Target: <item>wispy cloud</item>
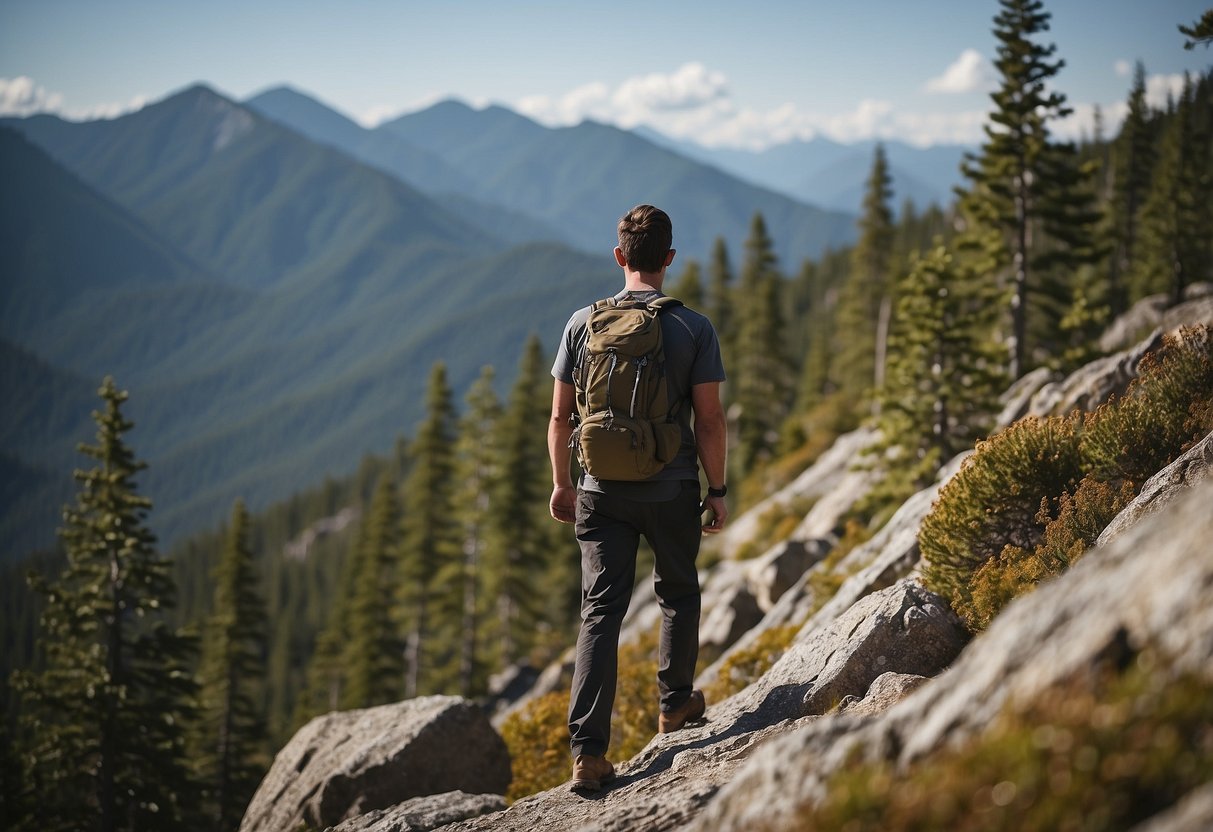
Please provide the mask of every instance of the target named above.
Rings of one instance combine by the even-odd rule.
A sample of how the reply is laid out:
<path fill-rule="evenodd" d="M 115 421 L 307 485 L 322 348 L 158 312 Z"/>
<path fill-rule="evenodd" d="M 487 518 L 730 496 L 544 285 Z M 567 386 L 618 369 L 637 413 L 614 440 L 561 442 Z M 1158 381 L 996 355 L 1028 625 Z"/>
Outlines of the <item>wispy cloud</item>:
<path fill-rule="evenodd" d="M 20 76 L 16 78 L 0 78 L 0 114 L 12 116 L 24 116 L 39 112 L 48 112 L 57 111 L 62 107 L 63 95 L 56 93 L 50 93 L 27 76 Z"/>
<path fill-rule="evenodd" d="M 973 142 L 980 139 L 983 112 L 941 113 L 907 113 L 898 111 L 890 100 L 862 99 L 852 109 L 840 112 L 809 112 L 789 102 L 767 110 L 739 106 L 724 74 L 697 63 L 688 63 L 667 74 L 656 73 L 629 78 L 614 86 L 599 81 L 581 85 L 563 94 L 527 96 L 513 103 L 514 109 L 549 126 L 566 126 L 590 119 L 629 129 L 644 125 L 676 138 L 689 139 L 705 145 L 760 149 L 780 143 L 822 135 L 844 142 L 873 138 L 898 138 L 921 145 L 943 142 Z"/>
<path fill-rule="evenodd" d="M 1114 71 L 1118 77 L 1129 77 L 1133 70 L 1133 66 L 1131 62 L 1125 59 L 1118 59 L 1114 65 Z"/>
<path fill-rule="evenodd" d="M 69 119 L 80 121 L 103 119 L 111 119 L 142 108 L 148 101 L 147 96 L 138 95 L 126 102 L 103 103 L 86 108 L 68 108 L 64 106 L 64 96 L 56 92 L 50 92 L 27 76 L 20 76 L 12 79 L 0 78 L 0 115 L 17 116 L 26 116 L 36 113 L 54 113 Z"/>
<path fill-rule="evenodd" d="M 925 87 L 926 92 L 952 94 L 983 92 L 991 88 L 995 82 L 995 74 L 991 65 L 978 50 L 970 48 L 965 50 L 946 68 L 942 74 L 927 81 Z"/>

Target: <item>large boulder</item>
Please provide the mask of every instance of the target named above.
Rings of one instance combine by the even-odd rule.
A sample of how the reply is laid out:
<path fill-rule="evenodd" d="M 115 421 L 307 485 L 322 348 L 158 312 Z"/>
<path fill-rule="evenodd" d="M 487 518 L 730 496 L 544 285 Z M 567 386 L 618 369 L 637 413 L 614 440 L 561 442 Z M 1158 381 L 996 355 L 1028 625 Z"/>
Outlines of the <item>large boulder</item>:
<path fill-rule="evenodd" d="M 1152 295 L 1139 301 L 1129 310 L 1117 318 L 1100 337 L 1099 345 L 1101 350 L 1108 352 L 1124 349 L 1139 340 L 1147 333 L 1157 328 L 1167 332 L 1180 325 L 1203 322 L 1213 324 L 1213 283 L 1197 283 L 1186 287 L 1184 302 L 1170 307 L 1170 297 L 1165 294 Z"/>
<path fill-rule="evenodd" d="M 472 794 L 504 794 L 512 778 L 507 747 L 477 706 L 456 696 L 430 696 L 373 708 L 332 713 L 313 719 L 298 732 L 279 753 L 249 805 L 240 828 L 242 832 L 295 832 L 301 827 L 324 828 L 373 810 L 389 808 L 410 798 L 460 790 Z"/>
<path fill-rule="evenodd" d="M 1156 673 L 1207 672 L 1213 665 L 1213 611 L 1208 588 L 1213 585 L 1213 482 L 1205 481 L 1156 515 L 1151 515 L 1104 546 L 1095 548 L 1064 574 L 1011 603 L 949 670 L 879 716 L 862 719 L 831 717 L 812 722 L 769 742 L 756 752 L 692 825 L 693 829 L 793 828 L 800 807 L 821 798 L 830 775 L 850 759 L 885 760 L 904 766 L 944 746 L 956 745 L 986 729 L 1009 703 L 1034 702 L 1067 681 L 1088 677 L 1109 661 L 1124 663 L 1146 648 L 1167 659 L 1167 666 L 1154 665 Z"/>

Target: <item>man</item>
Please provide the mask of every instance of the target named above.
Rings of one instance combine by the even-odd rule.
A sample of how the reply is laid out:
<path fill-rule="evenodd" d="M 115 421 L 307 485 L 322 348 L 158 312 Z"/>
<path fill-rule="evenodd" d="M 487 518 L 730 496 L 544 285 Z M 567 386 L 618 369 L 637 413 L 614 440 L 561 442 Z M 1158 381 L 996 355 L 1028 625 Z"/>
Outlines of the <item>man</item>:
<path fill-rule="evenodd" d="M 702 717 L 706 707 L 702 692 L 692 689 L 697 656 L 700 591 L 695 563 L 702 533 L 715 534 L 722 530 L 728 515 L 725 500 L 726 424 L 718 390 L 725 377 L 717 335 L 707 318 L 678 304 L 660 311 L 669 402 L 675 406 L 683 437 L 676 458 L 651 478 L 637 482 L 599 481 L 586 474 L 575 489 L 570 472 L 571 417 L 577 405 L 572 371 L 585 342 L 590 306 L 577 311 L 568 322 L 552 372 L 555 382 L 548 438 L 554 486 L 550 502 L 551 516 L 562 523 L 575 523 L 582 558 L 582 623 L 579 631 L 569 713 L 574 790 L 596 790 L 614 778 L 614 768 L 606 758 L 616 682 L 618 634 L 631 597 L 639 538 L 643 534 L 655 553 L 655 590 L 663 614 L 658 655 L 659 731 L 666 734 Z M 615 297 L 649 301 L 660 296 L 667 269 L 674 258 L 671 220 L 662 210 L 641 204 L 619 220 L 615 260 L 624 272 L 624 289 Z M 701 502 L 697 459 L 702 463 L 709 487 L 708 496 Z M 710 523 L 700 527 L 700 516 L 705 510 L 711 513 Z"/>

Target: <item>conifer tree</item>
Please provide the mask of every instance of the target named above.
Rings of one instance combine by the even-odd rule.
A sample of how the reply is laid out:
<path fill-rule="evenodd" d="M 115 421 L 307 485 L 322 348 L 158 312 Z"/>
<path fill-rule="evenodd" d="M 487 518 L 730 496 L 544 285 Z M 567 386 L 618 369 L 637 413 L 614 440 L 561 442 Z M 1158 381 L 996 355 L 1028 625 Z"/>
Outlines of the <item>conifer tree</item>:
<path fill-rule="evenodd" d="M 877 144 L 863 202 L 862 214 L 859 222 L 860 236 L 852 252 L 851 273 L 842 288 L 839 305 L 838 346 L 839 377 L 843 391 L 857 406 L 873 399 L 873 391 L 878 390 L 883 380 L 889 321 L 892 309 L 891 278 L 894 238 L 891 179 L 883 145 Z"/>
<path fill-rule="evenodd" d="M 1136 65 L 1133 84 L 1127 104 L 1128 108 L 1119 136 L 1113 146 L 1113 191 L 1109 206 L 1112 236 L 1112 255 L 1108 296 L 1111 314 L 1117 315 L 1124 311 L 1130 302 L 1129 291 L 1128 282 L 1135 271 L 1141 209 L 1149 189 L 1154 163 L 1154 138 L 1149 109 L 1145 99 L 1145 68 L 1139 60 Z"/>
<path fill-rule="evenodd" d="M 730 366 L 733 356 L 733 349 L 736 338 L 736 326 L 733 291 L 734 278 L 726 242 L 723 237 L 717 236 L 714 241 L 709 272 L 709 289 L 706 301 L 707 313 L 717 332 L 726 369 Z"/>
<path fill-rule="evenodd" d="M 1213 185 L 1213 166 L 1209 159 L 1211 151 L 1208 131 L 1199 129 L 1194 110 L 1197 95 L 1189 77 L 1185 76 L 1184 89 L 1164 128 L 1151 187 L 1142 210 L 1140 253 L 1135 269 L 1134 296 L 1167 292 L 1173 305 L 1182 301 L 1187 286 L 1192 282 L 1207 279 L 1213 271 L 1213 209 L 1210 205 L 1210 190 Z"/>
<path fill-rule="evenodd" d="M 124 436 L 134 425 L 121 412 L 128 395 L 107 377 L 99 392 L 105 408 L 92 414 L 98 426 L 96 445 L 80 445 L 80 451 L 95 461 L 94 467 L 74 473 L 80 488 L 75 505 L 65 509 L 61 535 L 69 564 L 53 584 L 37 578 L 32 581 L 47 600 L 39 639 L 45 658 L 44 671 L 19 674 L 17 686 L 23 697 L 26 787 L 32 790 L 30 828 L 41 830 L 178 830 L 192 820 L 195 791 L 184 766 L 184 728 L 194 717 L 195 680 L 186 669 L 196 647 L 193 640 L 167 627 L 163 614 L 174 605 L 176 591 L 167 562 L 155 551 L 155 539 L 145 524 L 152 502 L 136 492 L 135 476 L 146 467 L 125 443 Z"/>
<path fill-rule="evenodd" d="M 500 451 L 498 445 L 498 427 L 502 408 L 493 387 L 495 372 L 492 366 L 485 366 L 466 396 L 467 409 L 460 423 L 456 452 L 457 487 L 456 502 L 460 520 L 463 556 L 459 578 L 462 594 L 459 652 L 459 693 L 467 698 L 482 693 L 484 687 L 483 632 L 486 628 L 485 576 L 485 554 L 493 493 L 500 475 Z"/>
<path fill-rule="evenodd" d="M 995 34 L 1000 42 L 995 63 L 1000 76 L 1000 88 L 990 95 L 995 106 L 985 130 L 987 138 L 978 157 L 968 157 L 962 167 L 972 186 L 962 195 L 961 208 L 971 227 L 967 247 L 981 251 L 977 262 L 981 271 L 995 274 L 1008 267 L 1010 304 L 1009 374 L 1016 379 L 1029 368 L 1029 308 L 1037 312 L 1033 333 L 1042 338 L 1053 333 L 1071 297 L 1070 287 L 1050 280 L 1098 257 L 1093 238 L 1094 215 L 1089 192 L 1082 181 L 1090 173 L 1079 169 L 1073 145 L 1050 143 L 1048 123 L 1071 114 L 1064 95 L 1049 86 L 1065 62 L 1052 59 L 1057 47 L 1036 43 L 1033 38 L 1048 29 L 1049 16 L 1040 0 L 1000 0 L 1001 11 L 995 18 Z"/>
<path fill-rule="evenodd" d="M 345 677 L 345 685 L 340 699 L 344 709 L 371 707 L 399 700 L 403 691 L 404 677 L 403 645 L 400 638 L 395 613 L 395 606 L 399 592 L 399 545 L 401 520 L 400 499 L 393 479 L 385 471 L 376 487 L 360 538 L 348 615 L 348 637 L 344 644 L 342 665 Z"/>
<path fill-rule="evenodd" d="M 700 274 L 701 270 L 698 261 L 689 259 L 680 275 L 667 290 L 668 294 L 680 300 L 688 307 L 698 310 L 704 309 L 705 295 Z"/>
<path fill-rule="evenodd" d="M 543 351 L 539 339 L 533 336 L 528 340 L 496 439 L 500 450 L 500 473 L 492 496 L 491 537 L 486 553 L 490 594 L 496 605 L 496 656 L 500 666 L 523 658 L 535 642 L 536 628 L 544 611 L 537 588 L 552 580 L 560 565 L 557 554 L 566 555 L 564 548 L 553 549 L 553 528 L 547 514 L 548 468 L 545 429 L 550 410 L 550 385 L 542 384 L 545 379 Z M 567 574 L 555 578 L 567 580 Z"/>
<path fill-rule="evenodd" d="M 755 214 L 747 241 L 738 306 L 738 336 L 734 354 L 735 401 L 738 407 L 736 430 L 738 441 L 736 460 L 742 473 L 748 473 L 754 465 L 768 459 L 779 440 L 779 431 L 786 413 L 792 384 L 790 362 L 786 354 L 780 292 L 782 281 L 777 269 L 771 241 L 761 214 Z"/>
<path fill-rule="evenodd" d="M 898 282 L 896 312 L 891 335 L 890 365 L 877 424 L 881 438 L 871 450 L 879 457 L 875 467 L 884 469 L 881 481 L 868 500 L 867 511 L 878 516 L 884 508 L 892 508 L 933 480 L 939 467 L 983 435 L 998 404 L 997 394 L 1002 390 L 1001 357 L 988 338 L 996 311 L 990 285 L 973 279 L 938 241 L 936 247 L 916 260 L 910 271 Z"/>
<path fill-rule="evenodd" d="M 266 727 L 257 696 L 265 676 L 265 605 L 257 589 L 258 580 L 249 541 L 249 517 L 242 500 L 235 503 L 221 558 L 214 573 L 214 608 L 206 627 L 200 670 L 200 718 L 194 732 L 192 757 L 205 793 L 205 813 L 209 826 L 219 832 L 237 828 L 268 764 Z"/>
<path fill-rule="evenodd" d="M 402 614 L 407 631 L 405 697 L 410 698 L 435 689 L 440 683 L 441 664 L 435 654 L 454 623 L 436 614 L 444 605 L 434 597 L 440 590 L 436 577 L 443 568 L 459 559 L 459 528 L 453 509 L 455 414 L 444 363 L 438 361 L 431 370 L 426 397 L 427 416 L 420 427 L 412 451 L 413 465 L 406 484 L 402 553 Z"/>

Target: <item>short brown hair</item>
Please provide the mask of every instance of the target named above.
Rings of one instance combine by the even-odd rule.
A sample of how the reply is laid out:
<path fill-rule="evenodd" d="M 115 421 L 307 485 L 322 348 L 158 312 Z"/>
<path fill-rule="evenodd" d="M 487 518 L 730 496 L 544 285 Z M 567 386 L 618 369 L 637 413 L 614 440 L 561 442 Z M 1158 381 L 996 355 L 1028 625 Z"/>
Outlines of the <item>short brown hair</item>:
<path fill-rule="evenodd" d="M 636 206 L 620 219 L 618 226 L 618 240 L 625 259 L 630 267 L 638 272 L 655 273 L 661 271 L 672 244 L 672 226 L 669 216 L 663 211 L 653 206 L 645 204 Z"/>

